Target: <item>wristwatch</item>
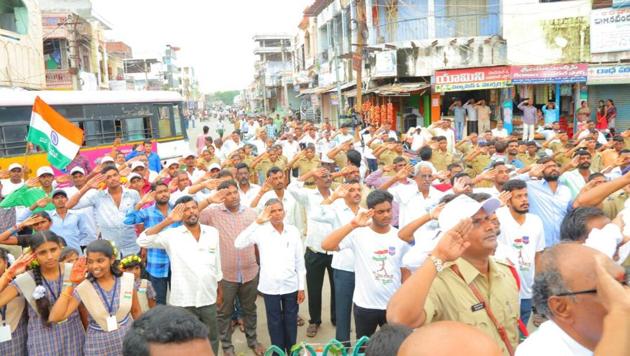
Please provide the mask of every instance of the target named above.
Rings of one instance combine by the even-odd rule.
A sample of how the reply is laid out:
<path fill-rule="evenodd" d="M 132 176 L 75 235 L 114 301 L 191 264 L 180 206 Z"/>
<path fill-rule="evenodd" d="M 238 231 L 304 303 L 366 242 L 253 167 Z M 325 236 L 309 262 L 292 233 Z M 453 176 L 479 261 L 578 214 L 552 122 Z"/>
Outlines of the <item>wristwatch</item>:
<path fill-rule="evenodd" d="M 443 264 L 444 262 L 440 259 L 436 257 L 431 255 L 432 256 L 429 256 L 436 269 L 436 270 L 439 274 L 443 269 L 444 268 Z"/>

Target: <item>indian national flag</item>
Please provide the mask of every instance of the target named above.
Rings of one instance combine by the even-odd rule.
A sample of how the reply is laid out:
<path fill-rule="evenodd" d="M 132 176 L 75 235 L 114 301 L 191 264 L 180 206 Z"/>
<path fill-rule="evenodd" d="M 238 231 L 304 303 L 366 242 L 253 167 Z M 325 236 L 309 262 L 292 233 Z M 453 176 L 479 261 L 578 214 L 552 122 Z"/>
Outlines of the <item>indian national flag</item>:
<path fill-rule="evenodd" d="M 36 97 L 33 107 L 27 138 L 27 141 L 32 143 L 48 153 L 47 158 L 51 165 L 59 169 L 63 169 L 73 160 L 81 146 L 83 141 L 83 130 L 71 123 L 41 99 L 41 98 Z"/>

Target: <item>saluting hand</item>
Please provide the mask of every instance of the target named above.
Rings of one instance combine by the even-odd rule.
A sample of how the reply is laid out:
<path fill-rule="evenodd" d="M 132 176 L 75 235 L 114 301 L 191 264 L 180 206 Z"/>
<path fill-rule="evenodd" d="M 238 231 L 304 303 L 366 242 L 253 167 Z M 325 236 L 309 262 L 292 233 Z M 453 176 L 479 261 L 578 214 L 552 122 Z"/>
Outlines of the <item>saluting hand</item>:
<path fill-rule="evenodd" d="M 74 284 L 80 284 L 85 279 L 87 272 L 86 257 L 84 256 L 78 259 L 73 265 L 70 277 L 70 281 Z"/>
<path fill-rule="evenodd" d="M 451 229 L 444 233 L 431 255 L 444 261 L 447 262 L 453 261 L 460 257 L 466 249 L 470 246 L 470 242 L 468 240 L 468 234 L 472 228 L 472 221 L 469 217 L 461 221 Z"/>

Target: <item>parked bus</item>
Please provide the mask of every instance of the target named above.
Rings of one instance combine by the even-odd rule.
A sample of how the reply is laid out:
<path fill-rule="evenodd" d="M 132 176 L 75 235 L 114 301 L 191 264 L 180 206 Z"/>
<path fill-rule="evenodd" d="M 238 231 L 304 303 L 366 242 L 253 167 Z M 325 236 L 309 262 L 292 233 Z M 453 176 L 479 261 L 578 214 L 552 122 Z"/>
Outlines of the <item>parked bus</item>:
<path fill-rule="evenodd" d="M 32 171 L 47 163 L 45 152 L 27 153 L 26 139 L 34 98 L 38 96 L 65 117 L 84 131 L 84 144 L 81 149 L 81 154 L 87 158 L 94 164 L 96 159 L 110 152 L 115 139 L 119 138 L 122 144 L 118 149 L 128 153 L 134 145 L 148 139 L 154 141 L 154 149 L 163 160 L 177 156 L 188 149 L 187 136 L 184 127 L 183 109 L 184 105 L 182 97 L 177 92 L 163 91 L 0 91 L 0 168 L 6 169 L 10 163 L 16 162 L 22 164 L 26 163 Z"/>

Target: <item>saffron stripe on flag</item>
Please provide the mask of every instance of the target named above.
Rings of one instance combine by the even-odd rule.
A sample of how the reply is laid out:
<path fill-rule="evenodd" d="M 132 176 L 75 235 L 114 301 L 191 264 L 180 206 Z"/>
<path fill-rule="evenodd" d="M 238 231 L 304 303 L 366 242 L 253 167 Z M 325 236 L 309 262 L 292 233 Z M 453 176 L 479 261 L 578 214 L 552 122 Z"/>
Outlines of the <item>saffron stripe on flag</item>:
<path fill-rule="evenodd" d="M 51 129 L 58 133 L 60 137 L 62 136 L 80 147 L 83 142 L 83 131 L 62 116 L 40 98 L 36 96 L 33 108 L 33 114 L 38 113 L 41 118 L 49 124 Z M 33 124 L 33 120 L 31 117 L 31 125 Z"/>

